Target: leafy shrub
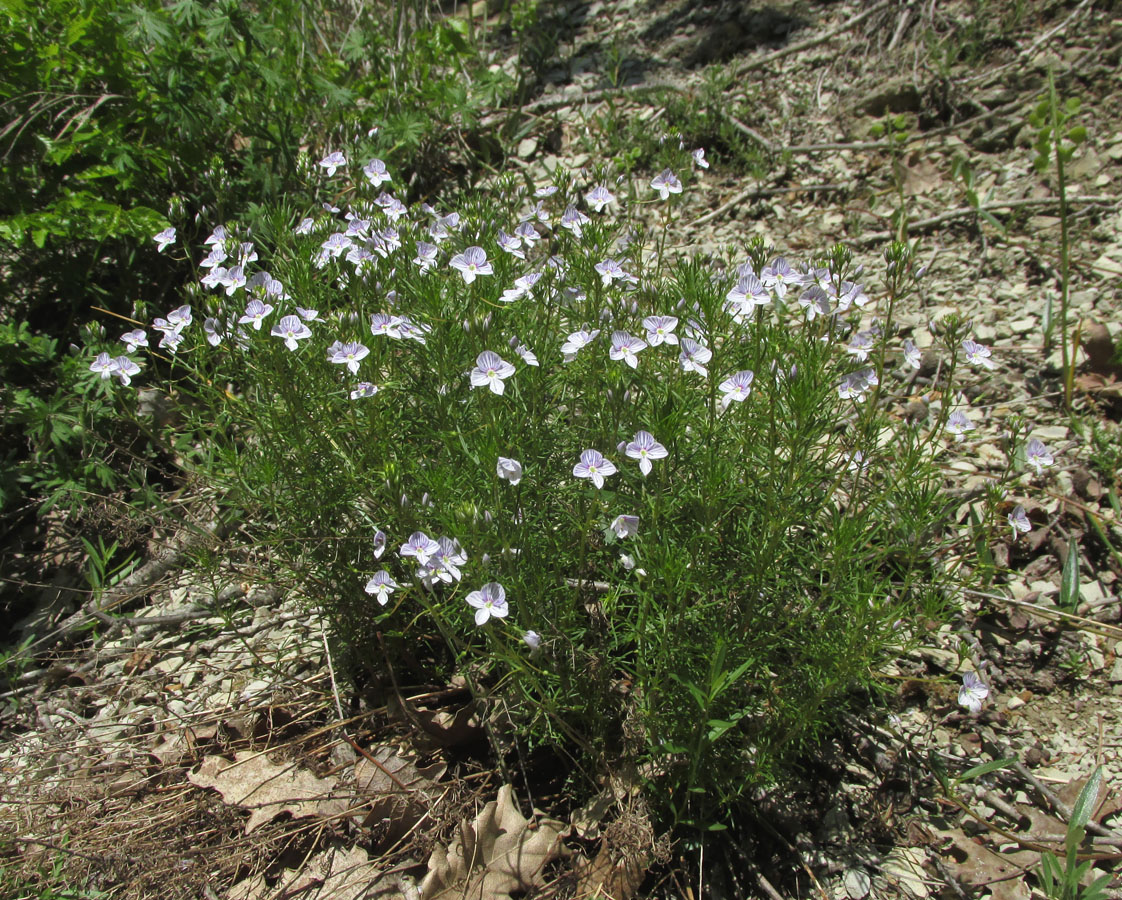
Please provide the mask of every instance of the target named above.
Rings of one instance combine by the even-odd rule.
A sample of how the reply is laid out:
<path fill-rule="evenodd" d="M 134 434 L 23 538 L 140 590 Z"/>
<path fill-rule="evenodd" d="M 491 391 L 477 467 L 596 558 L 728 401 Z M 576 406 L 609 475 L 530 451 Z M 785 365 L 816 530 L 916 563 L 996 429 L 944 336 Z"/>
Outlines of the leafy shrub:
<path fill-rule="evenodd" d="M 670 818 L 701 826 L 715 823 L 724 804 L 775 777 L 830 721 L 839 703 L 944 610 L 960 570 L 943 534 L 955 502 L 943 493 L 937 458 L 971 426 L 961 410 L 916 425 L 889 414 L 900 361 L 919 366 L 918 350 L 893 332 L 893 306 L 910 284 L 911 252 L 897 244 L 887 252 L 886 300 L 874 305 L 841 247 L 806 266 L 789 267 L 756 241 L 735 270 L 668 258 L 662 249 L 680 182 L 668 172 L 657 178 L 660 244 L 623 215 L 603 184 L 583 197 L 566 181 L 530 196 L 513 182 L 469 196 L 455 213 L 405 206 L 384 191 L 381 166 L 360 167 L 339 154 L 320 162 L 331 196 L 347 195 L 351 206 L 295 221 L 278 209 L 265 248 L 235 233 L 215 233 L 203 283 L 186 305 L 155 321 L 156 365 L 167 359 L 184 397 L 183 413 L 215 449 L 204 474 L 252 540 L 265 577 L 290 580 L 329 618 L 354 678 L 426 683 L 459 673 L 496 716 L 503 710 L 530 743 L 561 741 L 602 761 L 633 759 Z M 984 363 L 989 350 L 963 338 L 961 321 L 947 327 L 949 389 L 960 359 Z M 91 364 L 110 377 L 124 365 L 113 347 Z M 269 257 L 269 272 L 252 266 L 258 255 Z"/>

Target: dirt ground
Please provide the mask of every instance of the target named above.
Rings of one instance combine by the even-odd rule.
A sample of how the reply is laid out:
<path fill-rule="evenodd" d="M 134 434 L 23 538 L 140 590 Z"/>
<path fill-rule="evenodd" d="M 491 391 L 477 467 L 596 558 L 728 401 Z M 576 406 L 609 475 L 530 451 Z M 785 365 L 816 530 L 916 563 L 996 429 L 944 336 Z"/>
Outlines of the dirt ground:
<path fill-rule="evenodd" d="M 516 139 L 503 165 L 544 182 L 559 166 L 578 172 L 627 154 L 620 135 L 657 135 L 706 147 L 711 166 L 686 200 L 690 254 L 714 257 L 758 234 L 793 258 L 845 241 L 867 264 L 874 293 L 880 252 L 900 226 L 899 209 L 928 269 L 901 327 L 922 350 L 933 343 L 928 323 L 960 310 L 993 353 L 994 371 L 979 371 L 966 389 L 976 425 L 963 452 L 947 461 L 948 486 L 964 497 L 960 517 L 1001 463 L 1000 443 L 1012 416 L 1022 416 L 1054 453 L 1055 465 L 1014 485 L 1034 530 L 991 547 L 997 573 L 924 648 L 883 672 L 884 693 L 864 716 L 849 715 L 796 780 L 758 798 L 745 826 L 690 845 L 659 836 L 622 778 L 582 810 L 571 810 L 534 769 L 557 761 L 522 758 L 514 790 L 480 744 L 486 730 L 457 684 L 400 702 L 352 696 L 336 686 L 321 625 L 287 592 L 246 582 L 219 595 L 185 569 L 173 534 L 153 536 L 151 558 L 114 592 L 114 615 L 60 602 L 66 583 L 42 591 L 34 659 L 1 700 L 0 863 L 29 877 L 41 867 L 74 884 L 128 898 L 580 897 L 971 898 L 1023 900 L 1044 894 L 1038 874 L 1042 852 L 1062 852 L 1064 830 L 1079 792 L 1098 765 L 1104 778 L 1081 851 L 1100 874 L 1122 871 L 1122 668 L 1121 358 L 1122 177 L 1122 12 L 1111 2 L 884 0 L 880 2 L 574 1 L 551 4 L 548 21 L 556 41 L 533 96 L 520 112 L 496 111 L 494 121 L 516 121 Z M 1078 97 L 1087 137 L 1068 165 L 1072 321 L 1082 323 L 1073 416 L 1064 411 L 1059 349 L 1042 349 L 1045 309 L 1059 306 L 1061 220 L 1055 170 L 1035 171 L 1031 114 L 1047 88 L 1050 69 L 1062 98 Z M 979 671 L 990 691 L 978 714 L 957 703 L 962 668 Z M 1060 609 L 1060 581 L 1071 547 L 1078 555 L 1078 605 Z M 1014 760 L 978 778 L 943 784 L 974 764 Z M 499 39 L 495 14 L 495 65 L 518 65 Z M 921 371 L 912 402 L 931 403 Z M 890 119 L 901 135 L 895 143 L 878 129 Z M 1117 874 L 1106 895 L 1122 897 Z"/>

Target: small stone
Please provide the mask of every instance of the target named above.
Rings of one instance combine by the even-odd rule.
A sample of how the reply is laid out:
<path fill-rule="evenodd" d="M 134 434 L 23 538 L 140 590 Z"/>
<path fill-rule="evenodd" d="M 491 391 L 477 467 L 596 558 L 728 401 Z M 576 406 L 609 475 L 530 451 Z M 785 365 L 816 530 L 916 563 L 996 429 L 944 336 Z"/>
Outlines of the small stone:
<path fill-rule="evenodd" d="M 1037 331 L 1040 327 L 1038 320 L 1034 317 L 1029 317 L 1015 320 L 1008 323 L 1008 327 L 1012 333 L 1019 335 L 1024 335 Z"/>
<path fill-rule="evenodd" d="M 1006 708 L 1011 711 L 1024 706 L 1025 702 L 1020 696 L 1013 696 L 1006 702 Z"/>
<path fill-rule="evenodd" d="M 520 141 L 517 148 L 517 154 L 520 159 L 527 160 L 532 158 L 537 149 L 537 140 L 531 137 L 527 137 Z"/>

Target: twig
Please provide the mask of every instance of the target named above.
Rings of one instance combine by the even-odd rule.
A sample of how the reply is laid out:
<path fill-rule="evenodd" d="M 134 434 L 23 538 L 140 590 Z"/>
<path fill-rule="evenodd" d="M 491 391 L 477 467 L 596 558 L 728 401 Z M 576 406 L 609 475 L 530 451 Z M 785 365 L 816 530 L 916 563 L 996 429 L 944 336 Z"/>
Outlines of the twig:
<path fill-rule="evenodd" d="M 769 196 L 791 193 L 811 193 L 843 191 L 851 189 L 852 185 L 842 184 L 814 184 L 810 185 L 796 185 L 788 187 L 766 188 L 755 187 L 747 189 L 738 194 L 718 208 L 702 216 L 693 222 L 694 226 L 704 225 L 718 217 L 733 207 L 743 202 Z"/>
<path fill-rule="evenodd" d="M 893 4 L 896 0 L 884 0 L 828 31 L 816 37 L 794 44 L 756 59 L 750 60 L 734 69 L 731 74 L 735 77 L 765 66 L 785 56 L 803 51 L 827 42 L 839 35 L 855 27 Z"/>
<path fill-rule="evenodd" d="M 980 212 L 990 212 L 1031 208 L 1048 208 L 1059 204 L 1059 198 L 1043 198 L 995 202 L 973 207 L 955 209 L 927 219 L 908 221 L 907 226 L 908 231 L 925 230 L 958 218 L 963 218 L 976 215 Z M 1121 203 L 1122 198 L 1110 196 L 1087 196 L 1067 199 L 1068 205 L 1077 204 L 1100 205 Z M 852 240 L 856 245 L 866 245 L 893 239 L 894 233 L 885 231 L 872 233 Z"/>

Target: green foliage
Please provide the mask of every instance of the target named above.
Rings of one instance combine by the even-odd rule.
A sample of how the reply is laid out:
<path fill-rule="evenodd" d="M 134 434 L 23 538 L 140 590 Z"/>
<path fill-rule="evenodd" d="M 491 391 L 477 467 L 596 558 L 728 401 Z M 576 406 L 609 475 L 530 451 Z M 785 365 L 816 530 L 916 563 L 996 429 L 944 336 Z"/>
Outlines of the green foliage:
<path fill-rule="evenodd" d="M 433 220 L 415 208 L 393 224 L 405 246 L 372 257 L 359 275 L 345 259 L 321 256 L 323 243 L 342 223 L 320 212 L 310 234 L 293 236 L 294 211 L 278 210 L 258 252 L 289 294 L 320 313 L 291 349 L 268 330 L 295 310 L 282 297 L 260 331 L 238 323 L 244 299 L 193 294 L 195 322 L 207 316 L 223 341 L 211 347 L 195 324 L 173 362 L 184 417 L 212 452 L 197 470 L 255 546 L 268 576 L 299 585 L 332 624 L 344 668 L 361 682 L 379 684 L 388 664 L 399 678 L 428 684 L 459 673 L 489 710 L 503 709 L 528 743 L 562 742 L 600 767 L 634 759 L 669 821 L 710 829 L 745 792 L 779 777 L 822 732 L 855 687 L 871 684 L 883 659 L 924 634 L 923 623 L 944 613 L 955 575 L 944 531 L 955 503 L 942 492 L 943 420 L 921 430 L 889 418 L 877 398 L 897 386 L 891 311 L 912 277 L 912 249 L 895 243 L 886 255 L 891 296 L 870 360 L 858 365 L 835 337 L 860 322 L 852 254 L 836 246 L 815 262 L 827 296 L 852 298 L 831 315 L 807 316 L 789 294 L 747 311 L 728 301 L 736 276 L 693 261 L 670 262 L 662 246 L 673 225 L 673 197 L 664 203 L 656 240 L 631 219 L 592 213 L 579 235 L 559 227 L 529 249 L 524 263 L 493 243 L 498 227 L 511 231 L 533 198 L 507 182 L 495 194 L 471 193 L 431 272 L 412 261 Z M 708 377 L 686 368 L 671 343 L 640 350 L 634 367 L 607 352 L 612 328 L 642 336 L 649 315 L 675 315 L 681 334 L 712 349 Z M 456 540 L 466 553 L 461 580 L 448 569 L 423 569 L 398 552 L 415 531 Z M 377 217 L 371 189 L 353 167 L 327 183 L 359 212 Z M 503 585 L 510 613 L 477 625 L 466 599 L 490 582 Z M 515 360 L 514 373 L 494 392 L 467 377 L 485 350 Z M 646 477 L 622 449 L 646 430 L 668 451 Z M 466 282 L 448 261 L 469 246 L 483 246 L 494 273 Z M 619 468 L 598 489 L 575 468 L 586 449 L 598 450 Z M 362 342 L 368 349 L 354 373 L 327 361 L 335 342 Z M 755 372 L 751 396 L 731 403 L 718 385 L 738 370 Z M 554 221 L 588 189 L 562 182 L 546 203 Z M 564 363 L 558 349 L 572 332 L 598 327 L 604 332 Z M 381 569 L 397 583 L 383 606 L 362 587 Z M 634 288 L 594 268 L 611 257 L 635 275 Z M 496 474 L 500 456 L 520 460 L 524 477 L 515 485 Z M 375 314 L 397 316 L 398 339 L 369 331 Z M 527 270 L 543 276 L 524 296 L 501 297 Z M 637 516 L 639 533 L 621 538 L 612 523 L 621 515 Z M 747 250 L 756 272 L 770 260 L 758 239 Z M 863 403 L 838 388 L 847 377 L 867 393 Z M 373 396 L 350 396 L 367 380 L 379 388 Z M 528 365 L 514 347 L 530 348 L 541 364 Z M 688 173 L 688 155 L 680 151 L 674 170 Z M 952 322 L 945 336 L 957 344 L 961 331 Z M 384 530 L 385 556 L 374 540 Z"/>
<path fill-rule="evenodd" d="M 967 202 L 977 213 L 980 218 L 984 220 L 1000 233 L 1004 234 L 1006 227 L 989 212 L 983 209 L 983 205 L 990 202 L 995 194 L 992 186 L 984 198 L 979 197 L 975 185 L 975 173 L 967 158 L 961 155 L 957 155 L 952 162 L 951 172 L 952 177 L 961 181 Z"/>
<path fill-rule="evenodd" d="M 1104 900 L 1107 896 L 1106 889 L 1112 880 L 1111 874 L 1101 875 L 1086 886 L 1081 883 L 1094 866 L 1094 859 L 1088 859 L 1080 863 L 1078 859 L 1078 851 L 1095 808 L 1102 783 L 1102 767 L 1097 766 L 1078 796 L 1069 821 L 1065 837 L 1065 853 L 1062 861 L 1056 854 L 1046 851 L 1042 854 L 1040 866 L 1037 872 L 1041 887 L 1049 900 Z"/>

